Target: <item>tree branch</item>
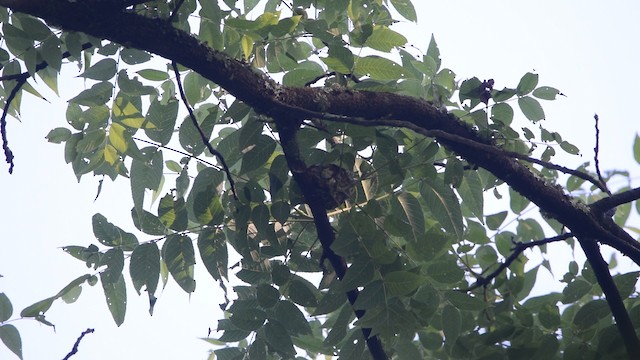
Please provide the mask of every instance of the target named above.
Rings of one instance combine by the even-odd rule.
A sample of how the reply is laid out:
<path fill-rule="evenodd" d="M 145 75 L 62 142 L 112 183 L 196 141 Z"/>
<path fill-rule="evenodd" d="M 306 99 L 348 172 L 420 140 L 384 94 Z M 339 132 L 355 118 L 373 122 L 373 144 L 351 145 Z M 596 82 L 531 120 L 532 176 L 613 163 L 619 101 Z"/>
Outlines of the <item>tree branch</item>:
<path fill-rule="evenodd" d="M 640 341 L 636 333 L 630 317 L 625 307 L 621 296 L 609 271 L 607 262 L 603 258 L 596 240 L 592 238 L 587 238 L 583 237 L 578 239 L 590 265 L 603 292 L 616 322 L 617 327 L 625 345 L 630 359 L 636 359 L 640 352 Z"/>
<path fill-rule="evenodd" d="M 547 244 L 553 242 L 565 240 L 574 236 L 572 233 L 566 233 L 553 237 L 524 243 L 520 242 L 516 242 L 511 254 L 499 265 L 497 269 L 485 277 L 479 276 L 476 282 L 469 288 L 463 291 L 471 291 L 480 287 L 486 286 L 512 264 L 520 255 L 525 250 L 530 248 Z"/>
<path fill-rule="evenodd" d="M 347 264 L 344 258 L 335 253 L 331 247 L 335 239 L 335 232 L 329 221 L 323 198 L 310 180 L 306 171 L 307 167 L 300 155 L 298 145 L 295 138 L 298 127 L 291 126 L 292 121 L 275 118 L 284 154 L 294 179 L 298 185 L 308 206 L 311 210 L 316 228 L 318 238 L 324 250 L 320 261 L 329 260 L 339 279 L 343 279 L 347 270 Z M 388 359 L 379 337 L 371 334 L 372 328 L 361 328 L 365 340 L 370 353 L 374 360 L 384 360 Z M 354 305 L 359 294 L 358 288 L 347 291 L 347 297 L 350 304 Z M 366 314 L 365 310 L 353 310 L 359 320 Z"/>
<path fill-rule="evenodd" d="M 184 104 L 188 111 L 190 117 L 194 126 L 197 130 L 203 143 L 212 155 L 216 157 L 220 163 L 227 177 L 231 191 L 235 200 L 238 200 L 234 181 L 231 174 L 228 166 L 222 154 L 218 151 L 210 144 L 209 140 L 199 125 L 191 107 L 188 102 L 183 87 L 179 71 L 176 63 L 173 60 L 172 64 L 181 97 Z"/>
<path fill-rule="evenodd" d="M 94 329 L 88 328 L 87 330 L 83 331 L 74 344 L 72 350 L 62 359 L 64 360 L 68 360 L 69 358 L 77 353 L 79 345 L 84 336 L 90 333 L 94 333 Z"/>

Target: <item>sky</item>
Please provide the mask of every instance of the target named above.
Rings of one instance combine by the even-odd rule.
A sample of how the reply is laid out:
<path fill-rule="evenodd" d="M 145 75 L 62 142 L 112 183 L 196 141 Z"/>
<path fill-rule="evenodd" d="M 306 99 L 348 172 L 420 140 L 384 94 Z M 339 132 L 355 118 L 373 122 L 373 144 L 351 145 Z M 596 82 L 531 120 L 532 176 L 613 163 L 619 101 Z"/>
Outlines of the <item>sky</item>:
<path fill-rule="evenodd" d="M 540 76 L 540 84 L 556 87 L 567 96 L 543 105 L 546 115 L 545 128 L 559 132 L 582 150 L 583 156 L 562 157 L 555 161 L 572 168 L 592 159 L 595 139 L 593 121 L 594 112 L 600 116 L 601 144 L 600 160 L 603 169 L 627 169 L 639 179 L 640 167 L 633 159 L 631 145 L 640 125 L 634 106 L 637 102 L 637 85 L 640 81 L 640 53 L 638 46 L 640 3 L 633 1 L 484 1 L 415 1 L 419 23 L 402 22 L 393 28 L 408 37 L 410 44 L 425 53 L 431 34 L 436 36 L 444 66 L 453 70 L 459 79 L 476 76 L 482 80 L 493 78 L 497 88 L 515 87 L 523 73 L 536 71 Z M 132 204 L 128 182 L 105 180 L 101 196 L 94 202 L 99 178 L 87 176 L 78 183 L 70 166 L 64 163 L 63 146 L 48 143 L 44 137 L 52 128 L 65 126 L 66 101 L 78 93 L 82 83 L 67 76 L 67 80 L 60 80 L 61 98 L 42 90 L 49 103 L 27 95 L 23 97 L 22 122 L 8 119 L 8 135 L 16 164 L 13 175 L 7 174 L 7 165 L 0 166 L 0 186 L 3 190 L 0 225 L 3 230 L 0 240 L 0 292 L 6 292 L 14 305 L 14 319 L 24 307 L 55 294 L 72 279 L 91 271 L 81 262 L 62 252 L 60 246 L 96 244 L 91 227 L 91 216 L 98 212 L 125 229 L 134 230 L 129 214 Z M 153 316 L 149 316 L 146 297 L 137 295 L 129 283 L 126 321 L 119 328 L 113 323 L 100 286 L 85 286 L 78 301 L 70 305 L 57 300 L 45 316 L 56 325 L 55 330 L 30 320 L 19 320 L 12 323 L 21 331 L 25 359 L 62 359 L 71 349 L 77 337 L 88 327 L 96 330 L 84 338 L 74 359 L 148 358 L 165 359 L 206 359 L 210 345 L 200 339 L 216 326 L 222 314 L 218 306 L 222 301 L 219 289 L 203 267 L 196 265 L 196 292 L 189 296 L 171 281 L 160 295 Z M 12 354 L 0 344 L 0 359 L 13 359 Z M 70 77 L 80 73 L 71 68 Z M 547 276 L 544 281 L 556 281 Z"/>

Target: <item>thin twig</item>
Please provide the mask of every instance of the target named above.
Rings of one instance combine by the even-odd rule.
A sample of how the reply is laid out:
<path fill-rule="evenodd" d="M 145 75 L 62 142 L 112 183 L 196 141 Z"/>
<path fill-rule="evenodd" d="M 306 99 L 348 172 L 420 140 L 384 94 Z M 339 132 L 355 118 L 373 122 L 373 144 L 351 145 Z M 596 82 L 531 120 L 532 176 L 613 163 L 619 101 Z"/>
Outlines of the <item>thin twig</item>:
<path fill-rule="evenodd" d="M 2 114 L 0 118 L 0 131 L 2 139 L 2 145 L 4 152 L 6 162 L 9 164 L 9 174 L 12 174 L 14 165 L 14 157 L 13 153 L 9 147 L 7 135 L 6 130 L 6 117 L 8 113 L 10 105 L 22 87 L 26 82 L 28 77 L 17 78 L 17 83 L 7 98 Z"/>
<path fill-rule="evenodd" d="M 599 118 L 597 114 L 594 115 L 595 123 L 595 128 L 596 134 L 594 152 L 594 158 L 596 173 L 600 182 L 604 187 L 607 194 L 612 195 L 608 188 L 601 173 L 599 161 L 599 140 L 600 136 L 599 125 Z"/>
<path fill-rule="evenodd" d="M 206 146 L 210 153 L 216 156 L 227 176 L 232 193 L 235 200 L 239 200 L 235 188 L 235 184 L 231 174 L 228 166 L 222 154 L 212 146 L 209 142 L 209 140 L 199 125 L 191 107 L 188 102 L 183 87 L 181 80 L 180 74 L 176 62 L 172 60 L 172 65 L 176 78 L 177 83 L 182 100 L 186 107 L 193 124 L 198 131 L 205 146 Z"/>
<path fill-rule="evenodd" d="M 528 242 L 526 243 L 516 242 L 511 254 L 498 266 L 498 268 L 486 277 L 479 276 L 475 283 L 469 288 L 462 291 L 471 291 L 480 287 L 486 286 L 490 283 L 516 260 L 524 250 L 537 246 L 539 246 L 554 242 L 565 240 L 574 236 L 572 233 L 566 233 L 554 237 Z"/>
<path fill-rule="evenodd" d="M 77 353 L 80 342 L 86 334 L 93 333 L 95 329 L 89 328 L 87 330 L 83 331 L 74 344 L 72 349 L 63 359 L 63 360 L 67 360 L 72 356 Z"/>

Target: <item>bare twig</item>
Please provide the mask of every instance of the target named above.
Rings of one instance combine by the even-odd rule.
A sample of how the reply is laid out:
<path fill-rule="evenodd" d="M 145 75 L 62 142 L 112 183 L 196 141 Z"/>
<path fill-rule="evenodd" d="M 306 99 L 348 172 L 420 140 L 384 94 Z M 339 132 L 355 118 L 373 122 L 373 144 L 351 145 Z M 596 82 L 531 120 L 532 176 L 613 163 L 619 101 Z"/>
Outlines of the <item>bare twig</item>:
<path fill-rule="evenodd" d="M 74 344 L 72 349 L 63 359 L 63 360 L 67 360 L 72 356 L 77 353 L 79 344 L 85 335 L 94 332 L 94 329 L 90 328 L 86 329 L 88 330 L 83 331 Z"/>
<path fill-rule="evenodd" d="M 596 139 L 595 143 L 594 152 L 594 158 L 596 173 L 598 177 L 600 183 L 604 186 L 604 190 L 607 194 L 611 195 L 611 193 L 608 189 L 601 173 L 599 161 L 599 140 L 600 136 L 599 125 L 599 118 L 597 114 L 594 115 L 595 123 Z"/>
<path fill-rule="evenodd" d="M 235 184 L 231 174 L 228 166 L 222 154 L 212 146 L 209 142 L 209 140 L 199 125 L 191 107 L 188 102 L 183 87 L 181 80 L 180 74 L 176 62 L 172 60 L 172 65 L 176 78 L 180 94 L 184 104 L 188 111 L 190 117 L 194 126 L 198 131 L 204 144 L 207 148 L 211 154 L 213 154 L 217 158 L 226 174 L 234 199 L 238 200 L 238 198 L 235 187 Z"/>
<path fill-rule="evenodd" d="M 477 288 L 486 286 L 490 283 L 516 260 L 524 250 L 534 247 L 544 245 L 553 242 L 565 240 L 574 236 L 572 233 L 566 233 L 554 237 L 528 242 L 526 243 L 518 242 L 514 244 L 513 252 L 499 265 L 497 269 L 485 277 L 479 276 L 475 283 L 469 288 L 463 291 L 471 291 Z"/>

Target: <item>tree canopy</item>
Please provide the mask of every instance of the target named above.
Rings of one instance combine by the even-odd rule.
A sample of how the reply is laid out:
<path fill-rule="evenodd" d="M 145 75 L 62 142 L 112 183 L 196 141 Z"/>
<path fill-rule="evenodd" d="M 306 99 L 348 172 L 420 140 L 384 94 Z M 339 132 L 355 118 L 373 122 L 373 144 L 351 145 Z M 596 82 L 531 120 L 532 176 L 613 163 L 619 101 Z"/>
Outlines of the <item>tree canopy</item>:
<path fill-rule="evenodd" d="M 407 47 L 407 39 L 392 27 L 399 19 L 417 21 L 415 9 L 408 0 L 292 1 L 156 1 L 96 0 L 80 2 L 29 0 L 0 0 L 2 29 L 2 143 L 9 173 L 15 165 L 5 117 L 19 117 L 22 93 L 39 94 L 35 79 L 57 92 L 59 72 L 65 66 L 79 66 L 88 86 L 68 102 L 67 125 L 50 130 L 48 141 L 64 145 L 64 158 L 79 180 L 86 174 L 131 182 L 132 224 L 115 224 L 99 212 L 91 217 L 95 244 L 65 246 L 65 251 L 89 268 L 57 293 L 21 310 L 19 316 L 51 325 L 45 314 L 57 300 L 75 301 L 83 286 L 100 284 L 112 317 L 119 326 L 125 321 L 127 296 L 146 296 L 151 313 L 163 286 L 178 286 L 188 293 L 196 291 L 195 271 L 207 271 L 215 281 L 197 286 L 220 286 L 226 294 L 220 305 L 227 313 L 210 340 L 216 346 L 213 354 L 221 359 L 315 357 L 321 354 L 345 358 L 402 359 L 431 358 L 632 358 L 640 352 L 636 328 L 640 326 L 636 286 L 638 270 L 613 276 L 599 248 L 603 243 L 640 265 L 640 244 L 624 227 L 640 196 L 640 188 L 609 188 L 609 179 L 626 173 L 600 171 L 596 136 L 596 157 L 575 170 L 553 162 L 556 151 L 575 155 L 581 151 L 558 133 L 545 128 L 543 103 L 564 95 L 556 88 L 540 85 L 537 73 L 525 73 L 517 84 L 499 88 L 494 79 L 460 78 L 442 60 L 434 37 L 424 53 Z M 523 251 L 536 247 L 544 254 L 558 241 L 584 250 L 587 263 L 568 262 L 564 291 L 530 297 L 540 267 L 550 269 L 549 260 L 531 267 Z M 0 337 L 10 350 L 22 358 L 19 329 L 8 321 L 15 315 L 8 295 L 0 294 Z M 485 214 L 485 202 L 499 203 L 502 211 Z M 640 141 L 637 137 L 633 154 L 640 163 Z"/>

